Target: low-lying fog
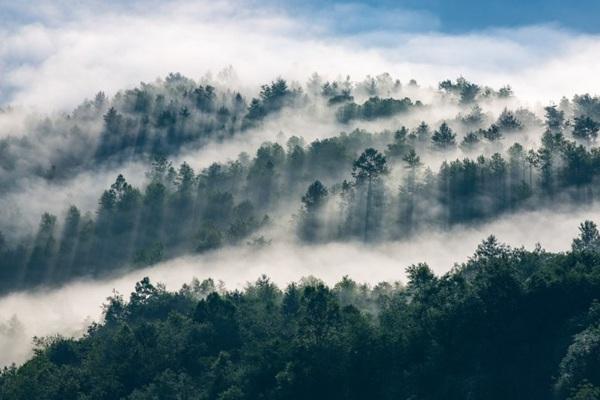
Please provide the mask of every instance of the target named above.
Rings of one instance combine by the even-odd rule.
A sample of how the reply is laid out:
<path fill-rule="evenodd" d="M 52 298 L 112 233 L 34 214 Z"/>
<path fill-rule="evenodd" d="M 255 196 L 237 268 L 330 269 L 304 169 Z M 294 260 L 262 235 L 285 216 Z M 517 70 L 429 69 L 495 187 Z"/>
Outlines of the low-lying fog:
<path fill-rule="evenodd" d="M 114 289 L 128 296 L 137 281 L 148 275 L 153 282 L 163 282 L 169 290 L 175 291 L 194 277 L 222 280 L 228 289 L 242 288 L 264 273 L 280 286 L 313 275 L 332 285 L 346 274 L 360 282 L 374 284 L 378 282 L 404 280 L 404 267 L 417 262 L 426 262 L 439 274 L 449 270 L 455 262 L 463 262 L 473 253 L 478 243 L 492 233 L 502 241 L 513 246 L 524 246 L 531 250 L 538 242 L 548 251 L 563 251 L 569 248 L 573 237 L 577 236 L 579 223 L 586 219 L 600 220 L 600 204 L 588 208 L 566 209 L 520 213 L 474 228 L 458 228 L 451 231 L 425 233 L 409 241 L 365 246 L 358 243 L 338 243 L 310 246 L 302 246 L 283 240 L 273 240 L 272 244 L 259 249 L 251 247 L 223 249 L 213 253 L 195 256 L 188 256 L 168 261 L 150 268 L 133 271 L 120 277 L 101 281 L 82 281 L 69 284 L 59 289 L 13 294 L 0 299 L 0 365 L 23 362 L 32 354 L 32 336 L 42 336 L 60 333 L 67 336 L 80 336 L 88 324 L 101 316 L 101 305 Z"/>

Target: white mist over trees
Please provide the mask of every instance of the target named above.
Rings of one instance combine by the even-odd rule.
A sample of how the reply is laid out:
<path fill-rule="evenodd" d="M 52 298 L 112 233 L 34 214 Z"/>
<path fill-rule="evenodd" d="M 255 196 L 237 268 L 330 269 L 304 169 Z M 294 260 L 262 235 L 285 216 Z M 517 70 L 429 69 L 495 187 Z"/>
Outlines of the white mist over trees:
<path fill-rule="evenodd" d="M 162 329 L 177 330 L 171 323 L 178 317 L 208 352 L 193 353 L 205 361 L 174 365 L 184 391 L 193 388 L 207 398 L 287 398 L 294 392 L 313 396 L 309 382 L 330 378 L 327 394 L 342 386 L 355 397 L 366 387 L 394 398 L 400 393 L 437 399 L 445 393 L 482 395 L 488 399 L 515 393 L 518 380 L 510 375 L 521 346 L 506 347 L 502 338 L 493 335 L 497 326 L 515 326 L 521 338 L 539 325 L 552 334 L 531 352 L 549 354 L 535 376 L 544 386 L 524 388 L 532 399 L 596 391 L 593 357 L 580 350 L 587 337 L 595 338 L 596 260 L 600 238 L 592 216 L 596 211 L 600 156 L 596 141 L 600 116 L 600 98 L 582 94 L 539 109 L 526 109 L 508 86 L 495 90 L 466 80 L 444 81 L 436 88 L 422 88 L 414 81 L 405 84 L 386 73 L 357 82 L 346 79 L 326 81 L 314 74 L 305 86 L 278 78 L 258 88 L 254 96 L 206 81 L 198 82 L 175 73 L 161 80 L 122 91 L 110 98 L 101 92 L 69 113 L 30 117 L 19 133 L 1 138 L 0 202 L 23 198 L 17 211 L 31 214 L 38 211 L 26 197 L 38 184 L 57 194 L 86 177 L 115 175 L 104 188 L 93 184 L 81 199 L 96 196 L 97 201 L 78 206 L 78 195 L 40 215 L 37 230 L 15 229 L 1 217 L 0 234 L 0 306 L 8 309 L 15 299 L 30 304 L 52 298 L 111 285 L 126 287 L 137 281 L 129 300 L 115 292 L 99 316 L 86 305 L 81 311 L 97 320 L 79 340 L 53 336 L 49 321 L 31 322 L 18 314 L 0 324 L 0 348 L 15 346 L 9 357 L 23 360 L 29 350 L 21 337 L 39 331 L 33 359 L 19 368 L 7 368 L 0 375 L 0 393 L 8 398 L 78 393 L 55 382 L 56 391 L 29 381 L 40 364 L 50 368 L 49 380 L 70 372 L 77 387 L 94 398 L 108 398 L 108 386 L 116 384 L 121 395 L 139 398 L 178 390 L 170 387 L 177 379 L 161 367 L 135 377 L 115 375 L 92 386 L 82 376 L 120 361 L 96 362 L 110 339 L 125 358 L 133 348 L 143 355 L 164 338 Z M 335 377 L 302 372 L 327 360 L 295 365 L 296 343 L 313 343 L 308 351 L 316 357 L 331 350 L 376 368 L 384 368 L 386 351 L 374 353 L 376 364 L 350 351 L 357 342 L 345 333 L 355 331 L 397 354 L 418 351 L 435 361 L 430 368 L 413 370 L 422 356 L 397 358 L 406 364 L 386 366 L 398 384 L 385 389 L 368 378 L 361 390 L 343 381 L 356 370 L 351 361 Z M 547 226 L 561 209 L 573 230 L 583 220 L 569 251 L 564 252 L 574 234 L 561 235 L 558 247 L 510 248 L 490 235 L 463 264 L 450 265 L 467 257 L 488 228 L 505 232 L 514 246 L 535 245 L 525 233 L 538 218 L 536 239 L 558 240 L 556 232 Z M 273 371 L 261 364 L 258 369 L 271 383 L 264 383 L 248 370 L 253 346 L 265 347 L 251 338 L 256 334 L 279 343 L 291 339 L 291 348 L 272 345 L 279 358 Z M 230 292 L 210 281 L 195 281 L 175 294 L 139 275 L 163 274 L 178 285 L 189 280 L 185 272 L 208 278 L 221 275 L 242 290 Z M 444 379 L 444 389 L 436 393 L 420 381 L 436 375 L 437 367 L 466 355 L 461 371 Z M 460 340 L 468 331 L 485 352 L 504 348 L 507 360 L 496 365 Z M 537 300 L 558 305 L 565 301 L 577 306 L 556 315 L 541 313 Z M 58 332 L 81 336 L 81 320 Z M 264 276 L 255 284 L 243 285 L 264 272 L 275 277 L 282 290 Z M 406 347 L 391 339 L 395 331 L 406 335 Z M 478 357 L 486 362 L 485 376 L 476 375 Z M 372 286 L 356 284 L 347 274 L 364 277 Z M 271 328 L 264 329 L 266 310 L 273 315 Z M 378 282 L 406 278 L 407 285 Z M 529 361 L 518 364 L 519 371 L 530 371 Z M 450 342 L 440 333 L 456 329 Z M 411 377 L 397 378 L 400 371 L 411 370 Z M 577 284 L 564 277 L 572 270 Z M 457 383 L 478 381 L 477 388 Z M 339 252 L 355 256 L 339 261 Z M 573 327 L 570 321 L 578 318 L 585 322 Z M 138 371 L 135 359 L 126 369 Z M 232 156 L 214 153 L 227 148 Z M 494 317 L 493 325 L 477 325 Z M 558 298 L 551 285 L 562 288 Z M 298 254 L 313 253 L 309 261 Z"/>
<path fill-rule="evenodd" d="M 600 30 L 593 26 L 593 0 L 572 6 L 539 1 L 457 2 L 347 2 L 219 0 L 0 1 L 0 268 L 0 400 L 208 400 L 455 399 L 600 400 L 600 145 L 600 76 L 597 72 Z"/>
<path fill-rule="evenodd" d="M 593 122 L 600 119 L 600 99 L 584 94 L 534 112 L 521 107 L 508 86 L 496 91 L 462 79 L 441 82 L 438 89 L 420 88 L 414 80 L 404 85 L 386 73 L 357 82 L 348 80 L 324 81 L 315 73 L 304 88 L 280 78 L 260 87 L 256 97 L 249 99 L 239 92 L 194 81 L 179 74 L 171 74 L 163 80 L 120 92 L 109 100 L 102 92 L 70 113 L 31 122 L 32 131 L 2 139 L 3 163 L 0 177 L 6 198 L 25 189 L 17 183 L 35 179 L 61 190 L 61 186 L 100 169 L 126 169 L 133 163 L 146 166 L 146 177 L 135 186 L 121 173 L 99 197 L 96 209 L 82 209 L 75 204 L 64 204 L 62 214 L 43 213 L 36 234 L 2 235 L 2 291 L 63 282 L 69 279 L 110 274 L 118 270 L 149 265 L 177 256 L 249 243 L 267 244 L 279 235 L 294 235 L 309 243 L 361 240 L 367 242 L 410 240 L 417 233 L 492 220 L 513 211 L 555 207 L 562 204 L 592 205 L 596 196 L 598 153 L 594 145 Z M 188 157 L 215 143 L 233 143 L 240 138 L 256 136 L 274 120 L 284 124 L 292 113 L 300 114 L 308 132 L 311 126 L 311 114 L 330 121 L 315 126 L 327 130 L 323 137 L 307 142 L 298 131 L 288 137 L 279 133 L 256 148 L 240 147 L 237 159 L 215 162 L 195 171 L 191 166 L 195 160 Z M 279 221 L 292 221 L 286 228 Z M 170 159 L 182 160 L 175 166 Z"/>

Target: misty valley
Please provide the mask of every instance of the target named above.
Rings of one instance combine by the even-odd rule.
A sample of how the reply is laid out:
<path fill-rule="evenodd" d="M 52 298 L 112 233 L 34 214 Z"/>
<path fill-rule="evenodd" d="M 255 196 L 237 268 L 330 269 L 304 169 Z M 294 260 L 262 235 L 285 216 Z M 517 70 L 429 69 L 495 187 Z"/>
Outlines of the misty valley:
<path fill-rule="evenodd" d="M 434 86 L 400 80 L 386 73 L 356 81 L 346 78 L 326 79 L 315 72 L 305 84 L 278 78 L 259 87 L 234 85 L 230 68 L 217 78 L 195 80 L 177 73 L 107 95 L 103 91 L 69 111 L 38 113 L 17 106 L 0 108 L 0 371 L 0 399 L 550 399 L 600 399 L 600 239 L 598 228 L 600 189 L 600 97 L 584 93 L 541 105 L 523 101 L 509 85 L 494 88 L 459 77 Z"/>

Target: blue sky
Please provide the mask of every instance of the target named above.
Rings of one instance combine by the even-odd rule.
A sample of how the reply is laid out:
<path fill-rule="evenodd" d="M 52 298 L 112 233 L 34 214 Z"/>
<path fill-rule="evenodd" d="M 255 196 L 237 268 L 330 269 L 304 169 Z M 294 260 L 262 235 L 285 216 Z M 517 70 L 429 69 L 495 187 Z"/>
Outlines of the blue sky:
<path fill-rule="evenodd" d="M 370 9 L 363 20 L 356 18 L 352 20 L 353 24 L 345 29 L 349 32 L 377 28 L 376 24 L 369 17 L 375 14 L 385 15 L 391 10 L 402 11 L 419 14 L 424 18 L 422 26 L 395 24 L 391 21 L 386 21 L 385 28 L 398 30 L 411 29 L 434 30 L 445 33 L 462 33 L 493 28 L 511 28 L 532 25 L 553 24 L 573 31 L 595 33 L 600 31 L 600 24 L 597 19 L 600 14 L 600 0 L 580 0 L 576 1 L 554 0 L 397 0 L 360 0 L 352 2 L 335 2 L 319 0 L 290 0 L 273 2 L 281 7 L 290 8 L 307 13 L 319 13 L 341 4 L 361 5 Z"/>
<path fill-rule="evenodd" d="M 600 9 L 600 2 L 593 0 L 568 1 L 562 0 L 513 0 L 491 1 L 455 0 L 413 0 L 406 3 L 410 6 L 416 6 L 420 4 L 440 17 L 443 30 L 451 32 L 482 29 L 491 26 L 511 27 L 534 24 L 555 23 L 576 31 L 597 32 L 600 27 L 598 23 L 598 13 Z"/>
<path fill-rule="evenodd" d="M 318 17 L 324 13 L 329 15 L 332 11 L 341 8 L 352 9 L 357 12 L 349 19 L 337 21 L 336 27 L 346 33 L 354 33 L 374 29 L 411 31 L 418 30 L 432 30 L 445 33 L 462 33 L 493 28 L 511 28 L 531 25 L 550 24 L 578 32 L 596 33 L 600 31 L 598 20 L 600 13 L 600 1 L 594 0 L 567 1 L 561 0 L 401 0 L 365 0 L 347 1 L 307 0 L 252 0 L 253 7 L 262 7 L 266 5 L 296 13 Z M 132 9 L 139 5 L 138 1 L 108 0 L 91 0 L 87 1 L 67 0 L 57 0 L 53 1 L 35 0 L 28 1 L 24 4 L 2 0 L 0 4 L 0 27 L 34 22 L 48 18 L 44 11 L 53 5 L 60 9 L 64 17 L 70 15 L 72 11 L 86 6 L 119 9 Z M 417 21 L 394 20 L 384 17 L 391 15 L 404 13 L 416 17 Z M 150 0 L 143 2 L 143 8 L 149 8 L 155 5 L 169 2 L 160 0 Z M 383 21 L 375 21 L 374 16 L 383 17 Z M 342 17 L 349 15 L 342 13 Z"/>

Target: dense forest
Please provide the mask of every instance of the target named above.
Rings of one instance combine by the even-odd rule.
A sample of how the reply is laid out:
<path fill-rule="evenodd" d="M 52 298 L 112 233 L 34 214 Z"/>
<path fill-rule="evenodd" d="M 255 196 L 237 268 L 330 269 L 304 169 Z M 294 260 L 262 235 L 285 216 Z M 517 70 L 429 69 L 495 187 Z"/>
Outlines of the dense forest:
<path fill-rule="evenodd" d="M 324 82 L 316 73 L 305 86 L 278 78 L 253 94 L 175 74 L 107 97 L 101 92 L 69 113 L 29 117 L 22 131 L 0 137 L 0 293 L 7 294 L 63 285 L 72 280 L 109 277 L 185 255 L 223 251 L 235 246 L 253 246 L 258 250 L 280 239 L 304 246 L 354 241 L 369 245 L 413 240 L 419 235 L 478 225 L 527 210 L 552 210 L 561 205 L 586 206 L 598 202 L 600 175 L 600 98 L 585 94 L 532 110 L 522 106 L 509 86 L 496 90 L 461 79 L 442 81 L 437 88 L 420 87 L 414 80 L 404 84 L 385 73 L 356 83 L 347 78 Z M 175 293 L 144 277 L 128 298 L 116 292 L 104 303 L 102 320 L 90 324 L 82 337 L 51 336 L 34 338 L 34 356 L 22 365 L 5 367 L 0 374 L 0 399 L 304 399 L 308 398 L 497 399 L 600 400 L 600 234 L 594 222 L 585 221 L 567 253 L 508 247 L 491 236 L 482 242 L 469 260 L 437 276 L 426 263 L 406 267 L 406 283 L 391 282 L 370 286 L 346 277 L 331 287 L 313 276 L 280 288 L 265 276 L 241 290 L 228 290 L 210 279 L 188 283 Z M 20 214 L 30 216 L 29 187 L 43 186 L 50 211 L 41 214 L 35 231 L 7 223 L 6 214 L 15 206 Z M 93 207 L 79 205 L 80 196 L 58 196 L 64 189 L 100 172 L 114 174 L 113 183 L 84 189 L 98 199 Z M 201 152 L 212 146 L 214 156 L 230 144 L 238 156 L 206 160 Z M 130 176 L 133 164 L 144 166 L 144 176 Z M 1 111 L 4 118 L 19 112 L 9 108 Z M 11 195 L 23 204 L 10 205 Z"/>
<path fill-rule="evenodd" d="M 509 212 L 553 207 L 562 204 L 591 204 L 598 196 L 596 188 L 600 172 L 600 148 L 595 146 L 600 126 L 600 98 L 583 95 L 545 107 L 540 117 L 525 108 L 508 108 L 516 99 L 508 86 L 496 91 L 462 79 L 441 82 L 438 89 L 423 89 L 413 81 L 403 85 L 386 74 L 357 83 L 344 80 L 323 83 L 316 74 L 304 88 L 280 79 L 262 87 L 258 96 L 248 101 L 240 93 L 198 83 L 174 73 L 165 79 L 116 94 L 110 101 L 102 92 L 69 114 L 44 119 L 28 136 L 3 138 L 0 144 L 2 165 L 0 180 L 6 194 L 20 189 L 14 186 L 18 176 L 36 176 L 56 188 L 90 168 L 125 168 L 133 159 L 147 164 L 147 174 L 140 188 L 131 184 L 121 173 L 99 197 L 96 209 L 79 209 L 76 204 L 63 204 L 63 215 L 42 214 L 37 232 L 3 235 L 0 225 L 0 292 L 7 292 L 44 284 L 53 285 L 78 277 L 103 276 L 127 268 L 150 265 L 182 254 L 210 251 L 224 246 L 269 244 L 273 230 L 282 229 L 306 243 L 357 240 L 367 242 L 410 240 L 416 233 L 491 220 Z M 215 162 L 196 171 L 191 167 L 193 157 L 175 166 L 170 159 L 185 157 L 210 142 L 225 142 L 233 137 L 257 134 L 271 118 L 284 118 L 285 112 L 313 112 L 323 106 L 324 112 L 342 132 L 308 142 L 297 134 L 265 142 L 256 149 L 243 149 L 235 160 Z M 32 139 L 49 147 L 60 131 L 64 139 L 49 161 L 43 158 Z M 442 104 L 460 111 L 452 118 L 437 120 L 430 115 Z M 402 97 L 406 93 L 418 98 L 429 92 L 431 104 Z M 48 169 L 41 168 L 40 162 L 50 162 Z"/>
<path fill-rule="evenodd" d="M 104 305 L 103 320 L 90 326 L 82 339 L 55 336 L 36 339 L 35 356 L 22 366 L 5 368 L 0 375 L 0 398 L 5 399 L 272 399 L 565 399 L 590 400 L 600 398 L 600 235 L 594 222 L 585 221 L 567 253 L 549 253 L 539 247 L 532 251 L 504 246 L 492 236 L 482 242 L 468 261 L 437 277 L 425 263 L 406 268 L 407 283 L 381 283 L 373 287 L 356 283 L 347 276 L 331 288 L 313 277 L 280 289 L 264 276 L 241 291 L 224 291 L 211 280 L 193 281 L 174 293 L 146 278 L 137 283 L 128 299 L 116 292 Z"/>

